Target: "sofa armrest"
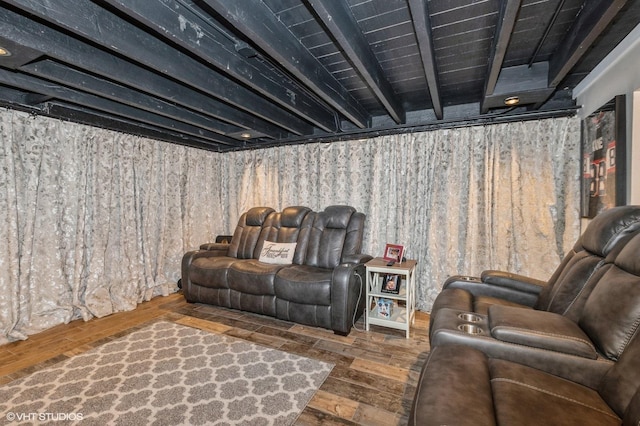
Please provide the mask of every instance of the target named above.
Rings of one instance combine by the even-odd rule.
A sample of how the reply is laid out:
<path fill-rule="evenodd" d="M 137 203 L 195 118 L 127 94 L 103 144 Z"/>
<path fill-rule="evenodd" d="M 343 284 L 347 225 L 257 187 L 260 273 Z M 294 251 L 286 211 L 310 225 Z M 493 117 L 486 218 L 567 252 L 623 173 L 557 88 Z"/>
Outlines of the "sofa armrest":
<path fill-rule="evenodd" d="M 352 254 L 348 255 L 344 255 L 342 258 L 342 263 L 347 264 L 363 264 L 367 262 L 373 258 L 373 257 L 367 254 Z"/>
<path fill-rule="evenodd" d="M 179 282 L 179 286 L 188 293 L 188 288 L 191 284 L 189 277 L 189 268 L 195 259 L 199 258 L 218 257 L 219 255 L 215 251 L 201 250 L 195 250 L 185 253 L 183 256 L 181 264 L 181 278 Z"/>
<path fill-rule="evenodd" d="M 481 277 L 455 275 L 448 278 L 443 285 L 443 289 L 459 289 L 466 290 L 474 296 L 481 296 L 498 298 L 522 305 L 533 307 L 537 301 L 540 292 L 546 283 L 542 281 L 526 277 L 499 271 L 484 271 Z M 520 281 L 516 277 L 521 277 L 524 279 Z"/>
<path fill-rule="evenodd" d="M 230 245 L 229 243 L 206 243 L 199 246 L 200 250 L 204 250 L 208 251 L 213 252 L 215 256 L 226 256 L 228 252 Z"/>
<path fill-rule="evenodd" d="M 527 346 L 593 359 L 597 359 L 597 353 L 595 347 L 586 334 L 576 323 L 561 315 L 552 312 L 532 310 L 499 305 L 494 305 L 489 308 L 488 323 L 491 335 L 501 341 Z"/>
<path fill-rule="evenodd" d="M 538 296 L 547 283 L 544 281 L 521 275 L 503 271 L 491 270 L 486 270 L 481 273 L 481 281 L 484 283 L 513 289 L 519 291 L 536 295 Z"/>
<path fill-rule="evenodd" d="M 331 318 L 332 330 L 337 333 L 345 335 L 349 333 L 354 322 L 361 316 L 364 311 L 365 299 L 365 270 L 364 263 L 343 263 L 339 265 L 333 270 L 331 288 Z"/>
<path fill-rule="evenodd" d="M 481 352 L 472 348 L 456 345 L 442 345 L 432 350 L 421 373 L 409 418 L 408 425 L 442 425 L 475 426 L 496 425 L 489 367 L 486 356 Z"/>

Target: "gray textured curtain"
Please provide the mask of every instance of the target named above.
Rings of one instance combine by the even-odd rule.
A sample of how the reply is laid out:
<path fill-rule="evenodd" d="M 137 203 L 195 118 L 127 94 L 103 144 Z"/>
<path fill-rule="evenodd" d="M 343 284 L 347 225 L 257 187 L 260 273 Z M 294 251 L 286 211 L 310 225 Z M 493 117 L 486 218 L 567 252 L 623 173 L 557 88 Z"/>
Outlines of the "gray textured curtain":
<path fill-rule="evenodd" d="M 418 259 L 418 308 L 428 310 L 448 274 L 474 274 L 485 268 L 498 268 L 546 279 L 579 235 L 579 119 L 566 118 L 472 127 L 380 137 L 366 140 L 292 146 L 218 154 L 27 114 L 0 109 L 0 198 L 2 251 L 0 255 L 0 343 L 14 340 L 76 318 L 87 319 L 133 308 L 142 301 L 175 291 L 182 254 L 219 234 L 231 233 L 240 214 L 252 206 L 265 205 L 280 209 L 290 205 L 306 205 L 318 210 L 332 204 L 350 204 L 367 214 L 364 251 L 379 256 L 388 242 L 407 246 L 407 257 Z"/>

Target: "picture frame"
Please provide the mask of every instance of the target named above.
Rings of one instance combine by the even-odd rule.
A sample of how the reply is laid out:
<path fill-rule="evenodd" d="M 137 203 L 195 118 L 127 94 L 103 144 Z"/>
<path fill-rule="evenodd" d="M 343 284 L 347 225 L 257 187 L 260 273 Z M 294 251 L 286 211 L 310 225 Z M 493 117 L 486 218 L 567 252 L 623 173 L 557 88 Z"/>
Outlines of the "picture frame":
<path fill-rule="evenodd" d="M 404 256 L 404 246 L 395 244 L 386 244 L 384 252 L 383 259 L 387 261 L 393 261 L 399 263 L 401 263 Z"/>
<path fill-rule="evenodd" d="M 401 275 L 389 274 L 384 276 L 382 281 L 381 292 L 384 293 L 395 294 L 399 294 L 400 290 L 401 282 Z"/>
<path fill-rule="evenodd" d="M 582 169 L 581 186 L 581 217 L 592 218 L 607 208 L 626 204 L 626 103 L 625 94 L 615 97 L 583 120 L 581 128 Z"/>

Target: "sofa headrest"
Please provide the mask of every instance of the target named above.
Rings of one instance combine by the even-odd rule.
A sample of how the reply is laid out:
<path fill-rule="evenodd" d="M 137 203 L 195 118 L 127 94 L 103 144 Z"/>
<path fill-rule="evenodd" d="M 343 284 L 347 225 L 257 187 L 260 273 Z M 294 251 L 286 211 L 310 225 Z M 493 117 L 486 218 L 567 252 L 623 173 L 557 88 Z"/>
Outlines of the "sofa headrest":
<path fill-rule="evenodd" d="M 640 229 L 640 206 L 620 206 L 605 210 L 597 215 L 588 225 L 578 242 L 583 247 L 590 252 L 598 254 L 603 257 L 607 256 L 620 240 Z"/>
<path fill-rule="evenodd" d="M 326 228 L 346 229 L 348 226 L 352 215 L 356 212 L 355 208 L 350 206 L 338 205 L 328 206 L 324 211 L 324 215 L 326 220 L 325 225 Z"/>
<path fill-rule="evenodd" d="M 265 220 L 270 213 L 274 212 L 274 209 L 267 207 L 254 207 L 247 211 L 246 216 L 246 224 L 249 226 L 262 226 Z"/>
<path fill-rule="evenodd" d="M 282 227 L 298 228 L 301 226 L 303 221 L 306 216 L 311 210 L 310 208 L 301 206 L 292 206 L 284 208 L 281 214 L 280 222 Z"/>
<path fill-rule="evenodd" d="M 627 242 L 615 259 L 615 264 L 621 269 L 629 273 L 640 277 L 640 233 L 638 233 Z"/>

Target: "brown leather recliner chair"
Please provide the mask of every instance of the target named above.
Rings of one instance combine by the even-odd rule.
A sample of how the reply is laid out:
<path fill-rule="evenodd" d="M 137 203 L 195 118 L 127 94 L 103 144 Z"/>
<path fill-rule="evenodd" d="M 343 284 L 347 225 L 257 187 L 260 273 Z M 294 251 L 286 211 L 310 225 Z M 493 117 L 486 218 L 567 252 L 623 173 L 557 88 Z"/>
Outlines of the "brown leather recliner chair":
<path fill-rule="evenodd" d="M 639 425 L 640 419 L 640 231 L 623 239 L 584 286 L 591 289 L 575 322 L 571 318 L 556 313 L 495 304 L 490 306 L 486 317 L 475 313 L 481 320 L 473 322 L 473 318 L 453 309 L 443 309 L 435 321 L 431 337 L 432 350 L 420 377 L 409 424 L 432 425 L 448 424 L 465 425 L 554 425 Z"/>
<path fill-rule="evenodd" d="M 479 349 L 491 357 L 504 359 L 528 365 L 588 386 L 595 386 L 618 358 L 640 326 L 640 231 L 626 238 L 620 249 L 611 253 L 600 268 L 592 275 L 583 287 L 583 293 L 589 297 L 578 298 L 580 307 L 576 318 L 547 311 L 535 310 L 497 304 L 490 306 L 487 315 L 470 314 L 451 309 L 442 309 L 434 321 L 430 336 L 432 348 L 445 344 L 461 344 Z"/>
<path fill-rule="evenodd" d="M 547 282 L 503 271 L 488 270 L 483 272 L 480 277 L 452 276 L 443 284 L 443 289 L 436 299 L 432 308 L 430 321 L 432 326 L 441 309 L 452 309 L 486 315 L 490 306 L 497 304 L 555 312 L 575 319 L 580 315 L 581 304 L 590 289 L 583 288 L 590 277 L 605 264 L 604 259 L 622 246 L 621 242 L 640 229 L 640 206 L 623 206 L 605 210 L 593 219 L 570 251 Z"/>

